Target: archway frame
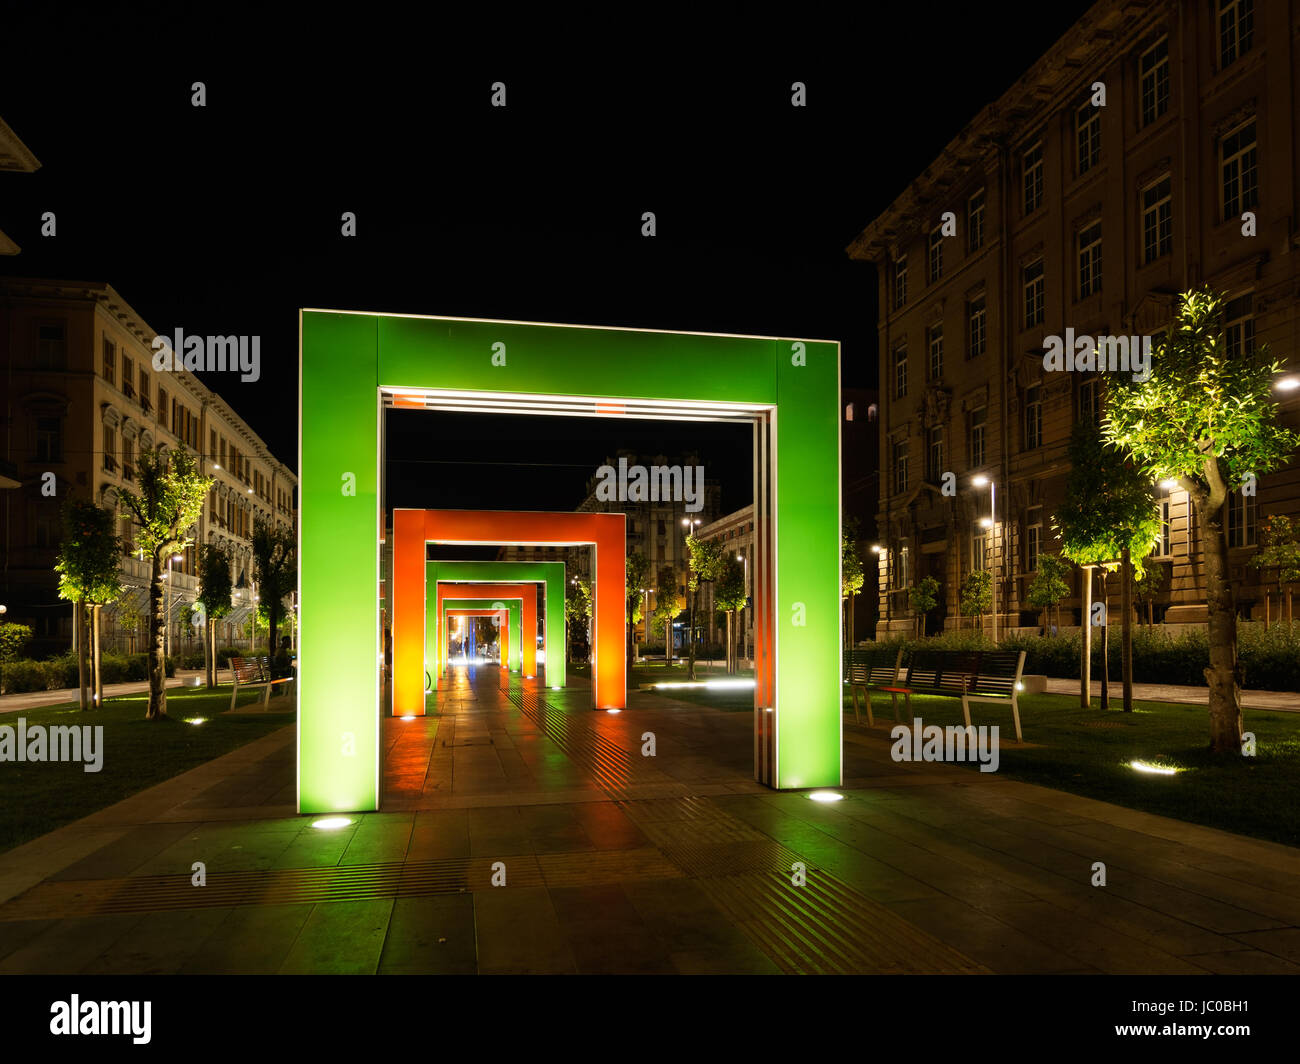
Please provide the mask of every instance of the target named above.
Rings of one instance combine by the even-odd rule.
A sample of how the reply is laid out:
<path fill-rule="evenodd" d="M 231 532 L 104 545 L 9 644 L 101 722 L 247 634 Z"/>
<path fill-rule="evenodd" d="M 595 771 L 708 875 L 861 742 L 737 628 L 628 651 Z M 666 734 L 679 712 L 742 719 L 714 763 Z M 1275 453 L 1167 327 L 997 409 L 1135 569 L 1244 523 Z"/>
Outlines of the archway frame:
<path fill-rule="evenodd" d="M 842 777 L 839 344 L 831 341 L 312 309 L 300 310 L 299 395 L 299 571 L 300 639 L 297 747 L 298 810 L 304 813 L 377 810 L 382 790 L 381 695 L 383 647 L 379 599 L 385 408 L 628 418 L 749 421 L 754 427 L 755 564 L 751 566 L 756 621 L 755 778 L 780 790 L 837 785 Z M 368 644 L 377 657 L 357 651 Z"/>

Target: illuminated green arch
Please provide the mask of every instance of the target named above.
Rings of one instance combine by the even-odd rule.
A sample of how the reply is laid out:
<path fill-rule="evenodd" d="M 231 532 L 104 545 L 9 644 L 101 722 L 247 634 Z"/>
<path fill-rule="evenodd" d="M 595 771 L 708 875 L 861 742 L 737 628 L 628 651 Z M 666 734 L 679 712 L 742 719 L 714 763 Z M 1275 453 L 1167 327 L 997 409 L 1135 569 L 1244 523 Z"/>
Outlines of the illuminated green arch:
<path fill-rule="evenodd" d="M 755 604 L 756 666 L 754 757 L 756 779 L 778 789 L 834 786 L 841 781 L 839 346 L 836 342 L 303 309 L 300 313 L 299 583 L 298 807 L 303 813 L 376 810 L 381 794 L 380 702 L 384 645 L 379 603 L 384 407 L 750 422 L 755 429 L 755 545 L 751 570 Z"/>

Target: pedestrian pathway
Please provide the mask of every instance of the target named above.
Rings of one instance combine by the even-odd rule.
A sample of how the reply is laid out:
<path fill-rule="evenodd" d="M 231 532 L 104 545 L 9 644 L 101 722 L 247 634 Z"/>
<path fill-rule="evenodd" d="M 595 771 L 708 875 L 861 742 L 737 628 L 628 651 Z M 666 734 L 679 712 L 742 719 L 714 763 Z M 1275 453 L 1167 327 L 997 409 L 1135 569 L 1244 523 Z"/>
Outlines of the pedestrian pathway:
<path fill-rule="evenodd" d="M 1140 700 L 1208 705 L 1208 688 L 1199 686 L 1164 684 L 1133 683 L 1133 697 Z M 1257 690 L 1241 690 L 1241 703 L 1244 709 L 1273 710 L 1288 712 L 1300 712 L 1300 693 Z M 1061 679 L 1047 678 L 1047 693 L 1079 696 L 1080 679 Z M 1122 684 L 1111 680 L 1110 695 L 1112 702 L 1122 698 Z M 1092 684 L 1092 698 L 1099 698 L 1099 682 L 1095 677 Z"/>
<path fill-rule="evenodd" d="M 78 688 L 17 693 L 0 696 L 0 713 L 4 713 L 62 704 L 78 702 L 80 696 Z M 104 685 L 104 699 L 141 693 L 149 690 L 148 680 Z M 167 687 L 196 686 L 202 683 L 203 670 L 177 670 L 175 676 L 167 679 Z"/>
<path fill-rule="evenodd" d="M 843 801 L 825 804 L 760 787 L 752 778 L 752 713 L 700 707 L 638 690 L 622 713 L 592 712 L 583 682 L 553 693 L 537 682 L 502 682 L 499 668 L 456 669 L 422 718 L 384 720 L 384 811 L 354 815 L 343 830 L 321 831 L 294 811 L 295 728 L 289 727 L 0 856 L 0 973 L 331 972 L 368 973 L 1159 973 L 1266 972 L 1300 974 L 1300 851 L 949 765 L 894 762 L 887 728 L 845 724 Z M 1098 861 L 1106 866 L 1106 886 L 1094 886 Z M 202 862 L 206 885 L 194 886 L 195 862 Z"/>

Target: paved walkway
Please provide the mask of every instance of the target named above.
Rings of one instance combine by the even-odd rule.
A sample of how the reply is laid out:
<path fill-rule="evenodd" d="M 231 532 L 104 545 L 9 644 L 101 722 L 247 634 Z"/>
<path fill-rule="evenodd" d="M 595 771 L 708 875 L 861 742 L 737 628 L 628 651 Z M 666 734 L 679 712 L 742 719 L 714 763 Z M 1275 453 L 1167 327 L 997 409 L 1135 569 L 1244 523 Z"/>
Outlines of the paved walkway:
<path fill-rule="evenodd" d="M 1161 684 L 1133 683 L 1134 699 L 1208 705 L 1208 688 L 1200 686 Z M 1241 690 L 1242 708 L 1291 712 L 1300 712 L 1300 693 L 1256 690 Z M 1047 693 L 1079 695 L 1080 679 L 1061 679 L 1047 678 Z M 1112 702 L 1122 698 L 1123 686 L 1117 681 L 1111 681 L 1110 696 Z M 1091 695 L 1095 700 L 1100 694 L 1099 679 L 1093 678 Z"/>
<path fill-rule="evenodd" d="M 4 713 L 66 703 L 74 703 L 79 701 L 80 694 L 77 688 L 19 693 L 0 696 L 0 713 Z M 148 680 L 104 685 L 104 700 L 114 697 L 148 692 Z M 196 679 L 202 684 L 203 670 L 177 670 L 175 676 L 167 680 L 167 688 L 193 685 Z"/>
<path fill-rule="evenodd" d="M 587 973 L 976 972 L 1300 973 L 1300 851 L 952 766 L 892 762 L 887 729 L 845 724 L 845 800 L 831 805 L 764 789 L 751 780 L 752 713 L 708 709 L 637 691 L 620 715 L 590 711 L 582 684 L 556 693 L 531 683 L 500 689 L 498 669 L 459 670 L 438 696 L 436 716 L 384 722 L 386 781 L 383 813 L 356 815 L 344 831 L 322 832 L 294 813 L 294 730 L 291 726 L 0 857 L 0 972 L 118 973 L 277 972 Z M 1107 886 L 1090 885 L 1096 861 L 1107 864 Z M 655 733 L 656 757 L 641 756 L 645 732 Z M 195 861 L 206 865 L 206 886 L 191 885 Z M 806 884 L 791 883 L 794 864 L 806 867 Z"/>

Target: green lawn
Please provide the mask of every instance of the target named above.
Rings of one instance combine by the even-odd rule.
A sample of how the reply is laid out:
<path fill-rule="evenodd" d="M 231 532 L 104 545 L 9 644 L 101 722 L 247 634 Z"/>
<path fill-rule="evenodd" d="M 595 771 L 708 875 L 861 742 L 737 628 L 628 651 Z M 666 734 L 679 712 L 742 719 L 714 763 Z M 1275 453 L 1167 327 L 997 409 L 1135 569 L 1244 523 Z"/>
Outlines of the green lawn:
<path fill-rule="evenodd" d="M 42 707 L 0 714 L 0 725 L 16 728 L 20 716 L 29 726 L 103 726 L 103 763 L 100 772 L 86 772 L 82 763 L 0 761 L 0 853 L 206 762 L 294 721 L 294 713 L 228 714 L 230 687 L 210 691 L 202 688 L 175 688 L 167 690 L 168 718 L 157 722 L 146 721 L 147 693 L 106 699 L 103 710 L 82 712 L 76 704 Z M 262 692 L 252 689 L 239 705 L 253 702 Z M 204 724 L 187 723 L 202 716 Z"/>
<path fill-rule="evenodd" d="M 972 706 L 972 723 L 1000 726 L 1000 772 L 1008 777 L 1170 817 L 1300 847 L 1300 714 L 1246 710 L 1245 728 L 1256 736 L 1256 757 L 1215 757 L 1208 752 L 1208 711 L 1205 706 L 1137 701 L 1134 713 L 1081 709 L 1076 695 L 1022 695 L 1019 702 L 1026 747 L 1016 744 L 1009 707 Z M 734 712 L 753 708 L 751 691 L 672 690 L 671 697 Z M 913 714 L 926 724 L 961 725 L 961 704 L 953 698 L 913 696 Z M 877 736 L 886 743 L 894 721 L 887 697 L 874 697 L 876 730 L 854 723 L 851 700 L 845 695 L 846 731 Z M 1131 768 L 1134 760 L 1182 769 L 1174 776 L 1151 775 Z"/>

